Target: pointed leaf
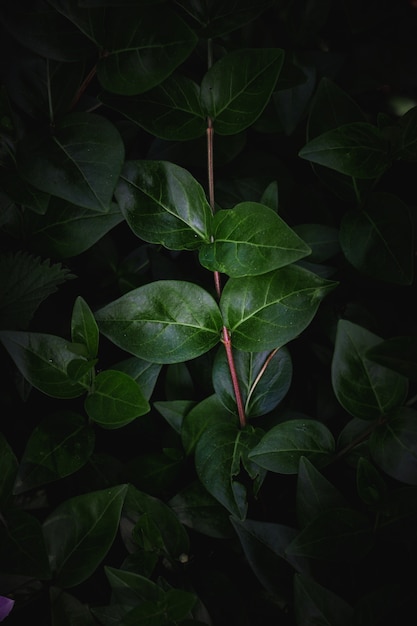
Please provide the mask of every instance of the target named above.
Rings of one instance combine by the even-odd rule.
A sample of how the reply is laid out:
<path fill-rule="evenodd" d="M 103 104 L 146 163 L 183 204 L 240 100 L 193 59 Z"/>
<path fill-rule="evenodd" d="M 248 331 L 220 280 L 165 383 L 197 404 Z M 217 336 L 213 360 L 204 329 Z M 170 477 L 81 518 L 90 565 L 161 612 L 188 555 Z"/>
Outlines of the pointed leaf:
<path fill-rule="evenodd" d="M 319 467 L 327 464 L 333 455 L 335 448 L 335 442 L 333 436 L 327 426 L 316 420 L 305 420 L 297 418 L 278 424 L 270 429 L 262 438 L 260 442 L 249 453 L 249 458 L 267 470 L 283 474 L 297 474 L 301 457 L 305 457 Z"/>
<path fill-rule="evenodd" d="M 218 211 L 214 216 L 212 236 L 213 242 L 205 244 L 200 248 L 199 255 L 200 263 L 209 270 L 221 272 L 233 277 L 239 277 L 259 275 L 284 266 L 308 255 L 311 251 L 308 245 L 271 209 L 259 203 L 251 202 L 243 202 L 231 209 Z"/>
<path fill-rule="evenodd" d="M 284 56 L 284 51 L 278 48 L 240 49 L 228 53 L 214 64 L 205 75 L 201 84 L 201 102 L 206 114 L 214 120 L 215 132 L 221 135 L 231 135 L 241 132 L 255 122 L 266 106 L 273 91 L 283 64 Z"/>
<path fill-rule="evenodd" d="M 44 535 L 56 584 L 64 588 L 76 586 L 88 579 L 100 564 L 113 544 L 119 525 L 121 511 L 127 489 L 126 484 L 73 497 L 60 504 L 46 519 L 43 524 Z"/>
<path fill-rule="evenodd" d="M 362 500 L 364 502 L 370 506 L 377 506 L 383 503 L 386 495 L 387 489 L 385 482 L 378 470 L 375 467 L 367 458 L 360 457 L 357 466 L 357 477 L 356 481 L 358 494 Z M 370 448 L 372 445 L 370 441 Z"/>
<path fill-rule="evenodd" d="M 395 137 L 394 150 L 395 158 L 402 159 L 408 161 L 417 161 L 417 141 L 416 137 L 417 127 L 417 106 L 414 106 L 409 110 L 398 120 L 397 125 L 399 132 Z"/>
<path fill-rule="evenodd" d="M 80 296 L 78 296 L 75 301 L 72 314 L 71 323 L 71 337 L 73 342 L 85 345 L 86 347 L 87 357 L 94 359 L 97 355 L 98 351 L 99 335 L 98 327 L 93 313 L 85 300 Z"/>
<path fill-rule="evenodd" d="M 367 358 L 379 364 L 395 371 L 417 382 L 417 337 L 413 336 L 398 336 L 382 341 L 369 349 L 366 354 Z"/>
<path fill-rule="evenodd" d="M 2 515 L 2 522 L 0 526 L 0 558 L 2 574 L 15 575 L 43 580 L 49 580 L 51 576 L 45 544 L 42 534 L 42 526 L 36 517 L 23 510 L 15 508 L 5 509 Z"/>
<path fill-rule="evenodd" d="M 321 301 L 338 283 L 324 279 L 298 266 L 287 266 L 259 277 L 231 278 L 226 284 L 220 301 L 220 305 L 226 325 L 231 331 L 233 345 L 240 350 L 257 352 L 274 349 L 287 343 L 299 335 L 311 322 Z"/>
<path fill-rule="evenodd" d="M 194 453 L 197 443 L 204 432 L 210 427 L 216 424 L 223 424 L 227 422 L 232 424 L 236 424 L 236 414 L 228 411 L 221 402 L 216 393 L 199 402 L 184 415 L 181 426 L 181 439 L 186 456 L 190 455 Z"/>
<path fill-rule="evenodd" d="M 198 247 L 204 241 L 208 241 L 211 221 L 211 210 L 202 187 L 187 170 L 172 163 L 161 161 L 129 161 L 125 165 L 115 194 L 122 213 L 133 232 L 142 239 L 150 243 L 161 244 L 170 249 L 178 250 Z"/>
<path fill-rule="evenodd" d="M 339 229 L 323 224 L 307 223 L 294 226 L 293 230 L 306 244 L 312 250 L 307 261 L 314 263 L 321 263 L 331 258 L 340 252 L 339 233 Z"/>
<path fill-rule="evenodd" d="M 148 402 L 144 397 L 139 386 L 129 375 L 117 370 L 106 370 L 98 374 L 95 379 L 93 390 L 85 399 L 85 409 L 90 419 L 104 428 L 111 429 L 119 428 L 129 423 L 138 417 L 149 412 L 150 406 Z"/>
<path fill-rule="evenodd" d="M 42 131 L 25 136 L 18 146 L 17 157 L 18 169 L 22 176 L 37 188 L 79 206 L 101 212 L 106 212 L 110 209 L 112 197 L 124 160 L 124 145 L 121 137 L 115 126 L 105 118 L 96 114 L 79 112 L 66 115 L 56 126 L 52 135 Z"/>
<path fill-rule="evenodd" d="M 39 486 L 61 479 L 74 473 L 86 463 L 94 451 L 95 438 L 94 431 L 83 417 L 73 412 L 65 411 L 45 417 L 33 430 L 26 445 L 19 467 L 14 487 L 14 493 L 19 494 Z"/>
<path fill-rule="evenodd" d="M 367 351 L 381 341 L 379 337 L 368 330 L 347 320 L 342 320 L 338 322 L 335 347 L 331 367 L 333 388 L 336 396 L 341 405 L 353 416 L 366 420 L 376 419 L 403 403 L 406 397 L 408 388 L 407 379 L 399 374 L 375 363 L 367 358 Z"/>
<path fill-rule="evenodd" d="M 156 363 L 172 363 L 184 361 L 194 358 L 208 351 L 220 341 L 222 321 L 219 309 L 213 297 L 198 285 L 188 282 L 164 280 L 150 283 L 131 291 L 95 313 L 100 331 L 114 343 L 123 349 L 141 358 Z"/>
<path fill-rule="evenodd" d="M 112 369 L 120 371 L 127 374 L 136 381 L 140 388 L 144 397 L 149 401 L 151 397 L 161 370 L 161 364 L 154 364 L 136 357 L 130 357 L 114 365 Z"/>
<path fill-rule="evenodd" d="M 330 590 L 319 584 L 312 578 L 296 572 L 294 579 L 294 604 L 297 626 L 310 626 L 313 624 L 331 626 L 351 626 L 353 617 L 353 608 L 342 598 Z"/>

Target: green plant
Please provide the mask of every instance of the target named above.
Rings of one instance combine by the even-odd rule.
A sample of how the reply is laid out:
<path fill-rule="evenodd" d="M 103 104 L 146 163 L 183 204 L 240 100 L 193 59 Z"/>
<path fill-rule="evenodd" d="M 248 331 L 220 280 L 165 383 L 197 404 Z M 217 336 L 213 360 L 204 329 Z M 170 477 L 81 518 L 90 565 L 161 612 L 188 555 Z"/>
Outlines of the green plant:
<path fill-rule="evenodd" d="M 2 8 L 1 177 L 2 222 L 0 335 L 5 372 L 2 377 L 0 594 L 7 598 L 8 624 L 21 623 L 37 615 L 41 624 L 129 625 L 318 624 L 367 626 L 404 623 L 414 603 L 417 499 L 416 327 L 415 286 L 415 199 L 408 186 L 417 156 L 417 106 L 404 98 L 416 96 L 411 42 L 416 32 L 413 6 L 387 2 L 378 14 L 332 1 L 193 2 L 84 0 L 44 0 Z M 404 46 L 386 70 L 387 93 L 379 58 L 374 66 L 363 51 L 364 41 L 379 52 L 393 23 Z"/>

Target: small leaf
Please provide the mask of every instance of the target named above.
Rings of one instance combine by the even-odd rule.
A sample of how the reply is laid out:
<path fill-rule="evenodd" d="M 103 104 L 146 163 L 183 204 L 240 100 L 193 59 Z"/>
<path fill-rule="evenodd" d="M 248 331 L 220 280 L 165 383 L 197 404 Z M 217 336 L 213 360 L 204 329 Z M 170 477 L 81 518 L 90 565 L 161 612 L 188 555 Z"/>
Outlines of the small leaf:
<path fill-rule="evenodd" d="M 231 209 L 218 211 L 213 219 L 212 243 L 203 244 L 199 252 L 200 263 L 209 270 L 221 272 L 233 277 L 239 277 L 259 275 L 287 265 L 308 255 L 311 251 L 309 247 L 273 210 L 259 203 L 251 202 L 243 202 Z"/>
<path fill-rule="evenodd" d="M 17 458 L 8 442 L 2 433 L 0 433 L 0 510 L 5 509 L 12 496 L 12 489 L 19 466 Z"/>
<path fill-rule="evenodd" d="M 417 381 L 417 337 L 413 336 L 398 336 L 383 341 L 371 347 L 366 353 L 366 357 L 375 362 L 385 367 L 393 370 L 414 381 Z"/>
<path fill-rule="evenodd" d="M 367 357 L 367 351 L 379 343 L 381 338 L 362 327 L 347 320 L 340 319 L 338 323 L 336 337 L 335 349 L 333 355 L 331 368 L 333 389 L 339 402 L 352 416 L 367 420 L 377 419 L 403 403 L 407 394 L 408 386 L 406 378 L 382 366 L 379 366 Z"/>
<path fill-rule="evenodd" d="M 373 464 L 364 457 L 360 457 L 357 466 L 357 477 L 356 481 L 358 494 L 362 500 L 364 502 L 370 506 L 374 506 L 383 503 L 387 490 L 386 484 L 378 471 Z M 371 442 L 372 438 L 371 436 L 370 446 L 372 446 Z"/>
<path fill-rule="evenodd" d="M 207 429 L 216 424 L 223 424 L 227 422 L 234 424 L 236 423 L 235 414 L 230 413 L 221 402 L 216 393 L 199 402 L 188 411 L 184 415 L 181 426 L 181 438 L 186 456 L 193 454 L 196 446 L 200 438 Z"/>
<path fill-rule="evenodd" d="M 219 309 L 213 297 L 206 291 L 196 284 L 180 281 L 163 280 L 150 283 L 133 290 L 96 312 L 95 316 L 101 332 L 119 347 L 141 358 L 156 363 L 172 363 L 184 361 L 197 357 L 209 350 L 220 341 L 222 321 Z"/>
<path fill-rule="evenodd" d="M 142 239 L 150 243 L 161 244 L 170 249 L 178 250 L 196 248 L 204 241 L 209 241 L 211 210 L 202 187 L 186 169 L 172 163 L 161 161 L 128 161 L 125 165 L 115 193 L 121 211 L 133 232 Z"/>
<path fill-rule="evenodd" d="M 417 127 L 417 106 L 414 106 L 403 115 L 397 122 L 398 134 L 396 134 L 393 148 L 394 150 L 394 158 L 401 159 L 408 161 L 417 161 L 417 141 L 416 137 Z"/>
<path fill-rule="evenodd" d="M 148 401 L 144 397 L 139 386 L 129 375 L 117 370 L 106 370 L 98 374 L 95 379 L 93 390 L 85 399 L 85 409 L 90 418 L 96 423 L 100 424 L 103 428 L 112 429 L 119 428 L 129 423 L 138 417 L 149 412 L 150 408 Z"/>
<path fill-rule="evenodd" d="M 270 429 L 262 438 L 260 442 L 249 452 L 249 458 L 262 467 L 270 471 L 283 474 L 297 474 L 301 457 L 306 457 L 315 465 L 320 467 L 327 464 L 334 454 L 335 446 L 334 438 L 327 426 L 316 420 L 305 420 L 297 418 L 278 424 Z"/>
<path fill-rule="evenodd" d="M 318 583 L 311 577 L 300 573 L 296 573 L 294 579 L 294 604 L 297 626 L 310 626 L 314 624 L 338 626 L 351 626 L 353 622 L 353 607 L 338 595 Z"/>
<path fill-rule="evenodd" d="M 339 229 L 323 224 L 307 223 L 294 226 L 293 230 L 309 247 L 311 251 L 308 261 L 312 263 L 321 263 L 331 258 L 340 252 L 339 233 Z"/>
<path fill-rule="evenodd" d="M 220 302 L 225 324 L 231 332 L 233 345 L 240 350 L 252 352 L 259 352 L 276 348 L 285 344 L 299 335 L 311 322 L 321 301 L 338 283 L 323 279 L 303 268 L 291 265 L 258 277 L 236 278 L 229 279 L 224 288 Z"/>
<path fill-rule="evenodd" d="M 97 356 L 99 339 L 99 333 L 96 321 L 93 313 L 85 300 L 80 296 L 78 296 L 75 301 L 72 314 L 71 323 L 71 335 L 73 343 L 78 343 L 86 345 L 87 357 L 93 359 Z"/>
<path fill-rule="evenodd" d="M 6 509 L 2 514 L 2 522 L 0 526 L 0 559 L 2 571 L 10 575 L 15 575 L 48 581 L 52 577 L 48 561 L 48 557 L 42 532 L 42 526 L 36 517 L 15 507 Z"/>

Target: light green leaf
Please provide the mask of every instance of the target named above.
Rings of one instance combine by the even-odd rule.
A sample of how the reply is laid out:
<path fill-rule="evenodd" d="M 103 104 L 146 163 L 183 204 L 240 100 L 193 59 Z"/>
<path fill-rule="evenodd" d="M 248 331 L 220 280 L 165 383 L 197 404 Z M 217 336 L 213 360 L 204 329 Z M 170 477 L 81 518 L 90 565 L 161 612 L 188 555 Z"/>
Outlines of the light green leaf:
<path fill-rule="evenodd" d="M 231 332 L 233 345 L 240 350 L 252 352 L 260 352 L 282 346 L 299 335 L 311 322 L 322 299 L 338 284 L 334 281 L 323 279 L 309 271 L 295 265 L 285 267 L 257 277 L 237 278 L 230 278 L 224 288 L 220 302 L 225 324 Z"/>
<path fill-rule="evenodd" d="M 132 231 L 142 239 L 150 243 L 161 244 L 170 249 L 178 250 L 195 248 L 210 238 L 211 210 L 202 187 L 187 170 L 168 161 L 126 161 L 115 195 L 121 210 Z"/>
<path fill-rule="evenodd" d="M 182 281 L 164 280 L 150 283 L 133 290 L 99 310 L 95 314 L 100 331 L 114 343 L 128 352 L 153 363 L 172 363 L 184 361 L 194 358 L 208 351 L 220 341 L 222 326 L 222 320 L 218 306 L 213 297 L 206 291 L 196 284 Z"/>
<path fill-rule="evenodd" d="M 259 203 L 251 202 L 243 202 L 231 209 L 218 211 L 215 215 L 213 222 L 212 243 L 203 244 L 200 249 L 199 256 L 201 264 L 209 270 L 221 272 L 233 277 L 238 277 L 260 275 L 289 264 L 310 254 L 311 249 L 273 210 Z"/>

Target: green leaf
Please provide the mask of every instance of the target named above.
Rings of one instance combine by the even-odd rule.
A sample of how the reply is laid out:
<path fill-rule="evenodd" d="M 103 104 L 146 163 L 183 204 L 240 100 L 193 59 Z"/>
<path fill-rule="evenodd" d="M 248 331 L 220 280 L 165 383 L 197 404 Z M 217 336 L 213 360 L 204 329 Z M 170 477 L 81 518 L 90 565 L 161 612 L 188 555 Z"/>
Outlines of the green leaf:
<path fill-rule="evenodd" d="M 50 587 L 50 599 L 52 623 L 54 625 L 60 624 L 60 626 L 74 626 L 78 621 L 85 626 L 95 626 L 95 621 L 88 605 L 69 593 L 65 592 L 61 589 L 54 587 Z"/>
<path fill-rule="evenodd" d="M 44 539 L 42 535 L 42 526 L 36 517 L 21 509 L 13 508 L 5 510 L 2 514 L 2 522 L 0 526 L 0 558 L 2 574 L 15 575 L 48 581 L 51 575 Z"/>
<path fill-rule="evenodd" d="M 50 260 L 42 261 L 38 258 L 21 251 L 14 253 L 6 253 L 0 256 L 0 329 L 26 329 L 41 303 L 58 290 L 57 286 L 74 277 L 67 268 L 63 268 L 60 263 L 51 264 Z"/>
<path fill-rule="evenodd" d="M 115 126 L 105 118 L 96 114 L 79 112 L 69 114 L 56 124 L 52 135 L 44 130 L 34 132 L 25 136 L 19 144 L 16 155 L 19 172 L 27 181 L 40 190 L 63 199 L 75 205 L 105 213 L 110 210 L 112 197 L 124 160 L 124 145 L 121 137 Z"/>
<path fill-rule="evenodd" d="M 259 277 L 237 278 L 229 279 L 224 288 L 220 302 L 225 324 L 231 332 L 233 345 L 240 350 L 252 352 L 260 352 L 282 346 L 299 335 L 311 322 L 322 300 L 338 283 L 324 279 L 296 265 L 284 267 Z"/>
<path fill-rule="evenodd" d="M 417 337 L 413 336 L 397 336 L 383 341 L 371 347 L 366 353 L 366 357 L 375 362 L 385 367 L 393 370 L 414 381 L 417 381 Z"/>
<path fill-rule="evenodd" d="M 161 370 L 161 364 L 154 364 L 136 357 L 130 357 L 112 366 L 112 369 L 123 372 L 136 381 L 140 388 L 144 397 L 149 401 L 151 397 Z"/>
<path fill-rule="evenodd" d="M 246 481 L 241 479 L 241 473 L 244 467 L 254 482 L 262 482 L 265 473 L 253 462 L 249 458 L 248 454 L 255 444 L 259 441 L 262 431 L 251 429 L 239 430 L 235 424 L 221 423 L 206 429 L 199 439 L 195 451 L 195 465 L 198 476 L 205 488 L 233 515 L 239 519 L 245 519 L 248 504 Z"/>
<path fill-rule="evenodd" d="M 384 502 L 387 489 L 385 482 L 379 472 L 371 462 L 366 458 L 360 456 L 357 466 L 357 476 L 356 481 L 358 494 L 362 500 L 364 502 L 370 506 L 376 506 Z"/>
<path fill-rule="evenodd" d="M 210 238 L 211 210 L 202 187 L 187 170 L 168 161 L 143 161 L 128 161 L 124 166 L 120 180 L 115 192 L 121 211 L 130 227 L 137 236 L 150 243 L 161 244 L 170 249 L 178 250 L 196 248 Z"/>
<path fill-rule="evenodd" d="M 208 351 L 220 341 L 222 321 L 219 309 L 213 297 L 202 288 L 195 284 L 181 281 L 162 280 L 153 282 L 133 290 L 96 312 L 95 316 L 101 332 L 119 347 L 141 358 L 156 363 L 172 363 L 184 361 L 194 358 Z"/>
<path fill-rule="evenodd" d="M 273 210 L 259 203 L 251 202 L 243 202 L 231 209 L 218 211 L 214 216 L 212 236 L 213 242 L 202 245 L 199 252 L 200 263 L 209 270 L 221 272 L 233 277 L 239 277 L 259 275 L 287 265 L 308 255 L 311 251 L 309 247 Z"/>
<path fill-rule="evenodd" d="M 114 603 L 119 605 L 126 611 L 131 609 L 144 601 L 157 602 L 163 599 L 164 591 L 161 587 L 151 580 L 135 573 L 109 566 L 105 566 L 104 570 L 112 591 Z"/>
<path fill-rule="evenodd" d="M 417 106 L 415 106 L 407 111 L 397 122 L 398 134 L 396 134 L 393 147 L 394 153 L 394 158 L 401 159 L 412 162 L 417 160 L 417 141 L 416 137 L 417 127 Z"/>
<path fill-rule="evenodd" d="M 12 448 L 2 433 L 0 433 L 0 510 L 3 510 L 12 496 L 12 492 L 13 486 L 18 469 L 19 466 L 17 458 L 14 453 Z"/>
<path fill-rule="evenodd" d="M 413 225 L 408 207 L 395 195 L 382 192 L 377 192 L 370 195 L 360 211 L 347 211 L 343 216 L 340 229 L 340 244 L 345 257 L 358 271 L 375 279 L 386 282 L 401 285 L 409 285 L 413 282 L 414 270 L 414 246 Z"/>
<path fill-rule="evenodd" d="M 19 494 L 42 485 L 59 480 L 76 472 L 88 461 L 94 451 L 95 439 L 94 431 L 82 416 L 70 411 L 63 411 L 44 418 L 33 430 L 26 444 L 14 485 L 14 493 Z"/>
<path fill-rule="evenodd" d="M 283 347 L 273 352 L 266 351 L 258 353 L 234 351 L 234 360 L 246 413 L 249 418 L 264 415 L 274 409 L 283 399 L 289 390 L 292 378 L 292 363 L 290 354 L 287 348 Z M 212 372 L 214 389 L 219 399 L 226 408 L 234 414 L 237 414 L 236 400 L 225 350 L 220 347 L 215 358 Z"/>
<path fill-rule="evenodd" d="M 380 469 L 400 482 L 412 485 L 417 485 L 417 412 L 409 407 L 401 407 L 391 414 L 387 420 L 372 432 L 369 442 L 371 456 Z"/>
<path fill-rule="evenodd" d="M 84 403 L 85 409 L 90 419 L 104 428 L 111 429 L 119 428 L 124 426 L 140 416 L 149 412 L 150 406 L 148 402 L 143 395 L 139 386 L 129 375 L 117 370 L 106 370 L 98 374 L 95 379 L 93 390 L 86 398 Z"/>
<path fill-rule="evenodd" d="M 386 142 L 380 130 L 371 124 L 364 122 L 353 122 L 325 132 L 308 142 L 298 153 L 300 157 L 309 161 L 329 168 L 358 179 L 377 179 L 389 168 L 390 164 Z"/>
<path fill-rule="evenodd" d="M 181 438 L 185 453 L 188 456 L 194 453 L 197 444 L 200 438 L 207 429 L 216 424 L 223 424 L 227 422 L 236 424 L 235 413 L 230 413 L 223 404 L 217 394 L 213 394 L 198 403 L 185 413 L 182 420 L 181 429 Z"/>
<path fill-rule="evenodd" d="M 353 607 L 342 598 L 329 589 L 321 585 L 311 577 L 296 572 L 294 579 L 294 606 L 296 618 L 296 622 L 298 626 L 310 626 L 314 624 L 338 626 L 351 626 L 353 618 Z"/>
<path fill-rule="evenodd" d="M 118 529 L 122 507 L 127 490 L 127 484 L 109 488 L 72 497 L 60 504 L 46 519 L 43 524 L 43 529 L 48 552 L 51 562 L 51 566 L 56 584 L 64 588 L 73 587 L 88 579 L 100 564 L 112 546 Z"/>
<path fill-rule="evenodd" d="M 89 383 L 87 379 L 79 382 L 72 379 L 67 372 L 68 365 L 76 359 L 76 355 L 71 347 L 71 343 L 60 337 L 44 333 L 35 333 L 15 331 L 0 331 L 0 340 L 24 378 L 34 387 L 43 393 L 53 397 L 66 399 L 78 397 L 85 393 Z"/>
<path fill-rule="evenodd" d="M 106 106 L 122 114 L 128 119 L 156 137 L 170 141 L 186 141 L 200 137 L 205 134 L 207 123 L 200 102 L 200 88 L 193 80 L 180 74 L 173 74 L 160 84 L 139 96 L 125 96 L 121 97 L 104 92 L 100 96 L 101 102 Z"/>
<path fill-rule="evenodd" d="M 78 296 L 75 301 L 72 314 L 71 323 L 71 337 L 73 342 L 85 345 L 88 358 L 94 359 L 97 355 L 99 342 L 99 330 L 94 315 L 86 301 L 80 296 Z"/>
<path fill-rule="evenodd" d="M 338 321 L 335 346 L 332 361 L 331 370 L 333 390 L 338 400 L 345 410 L 353 416 L 366 420 L 378 419 L 381 415 L 385 415 L 392 409 L 401 405 L 405 400 L 408 388 L 407 379 L 393 371 L 378 365 L 367 357 L 367 350 L 380 343 L 381 338 L 362 327 L 347 320 L 342 319 Z"/>
<path fill-rule="evenodd" d="M 192 400 L 171 400 L 163 401 L 164 400 L 154 402 L 153 406 L 164 418 L 176 433 L 181 433 L 182 423 L 187 413 L 195 406 L 196 402 Z"/>
<path fill-rule="evenodd" d="M 321 263 L 333 257 L 340 252 L 339 233 L 338 229 L 324 224 L 308 223 L 293 226 L 293 230 L 306 244 L 311 250 L 311 254 L 307 260 L 312 263 Z"/>
<path fill-rule="evenodd" d="M 254 123 L 263 111 L 267 104 L 273 91 L 283 64 L 284 56 L 284 50 L 277 48 L 256 48 L 237 50 L 227 53 L 210 68 L 204 77 L 201 84 L 201 98 L 202 106 L 208 116 L 213 119 L 215 132 L 221 135 L 232 135 L 242 131 Z"/>
<path fill-rule="evenodd" d="M 262 467 L 270 471 L 282 474 L 297 474 L 301 457 L 305 457 L 318 467 L 326 465 L 333 456 L 335 448 L 335 442 L 332 434 L 325 424 L 315 420 L 297 418 L 277 424 L 264 435 L 259 443 L 249 453 L 249 458 Z"/>
<path fill-rule="evenodd" d="M 157 6 L 135 7 L 124 7 L 121 12 L 118 6 L 107 12 L 107 29 L 104 45 L 106 52 L 99 61 L 97 68 L 97 77 L 104 90 L 123 95 L 135 95 L 148 91 L 173 73 L 176 68 L 188 58 L 197 43 L 196 35 L 173 9 L 165 3 L 163 9 L 163 19 L 161 19 L 161 8 Z"/>

